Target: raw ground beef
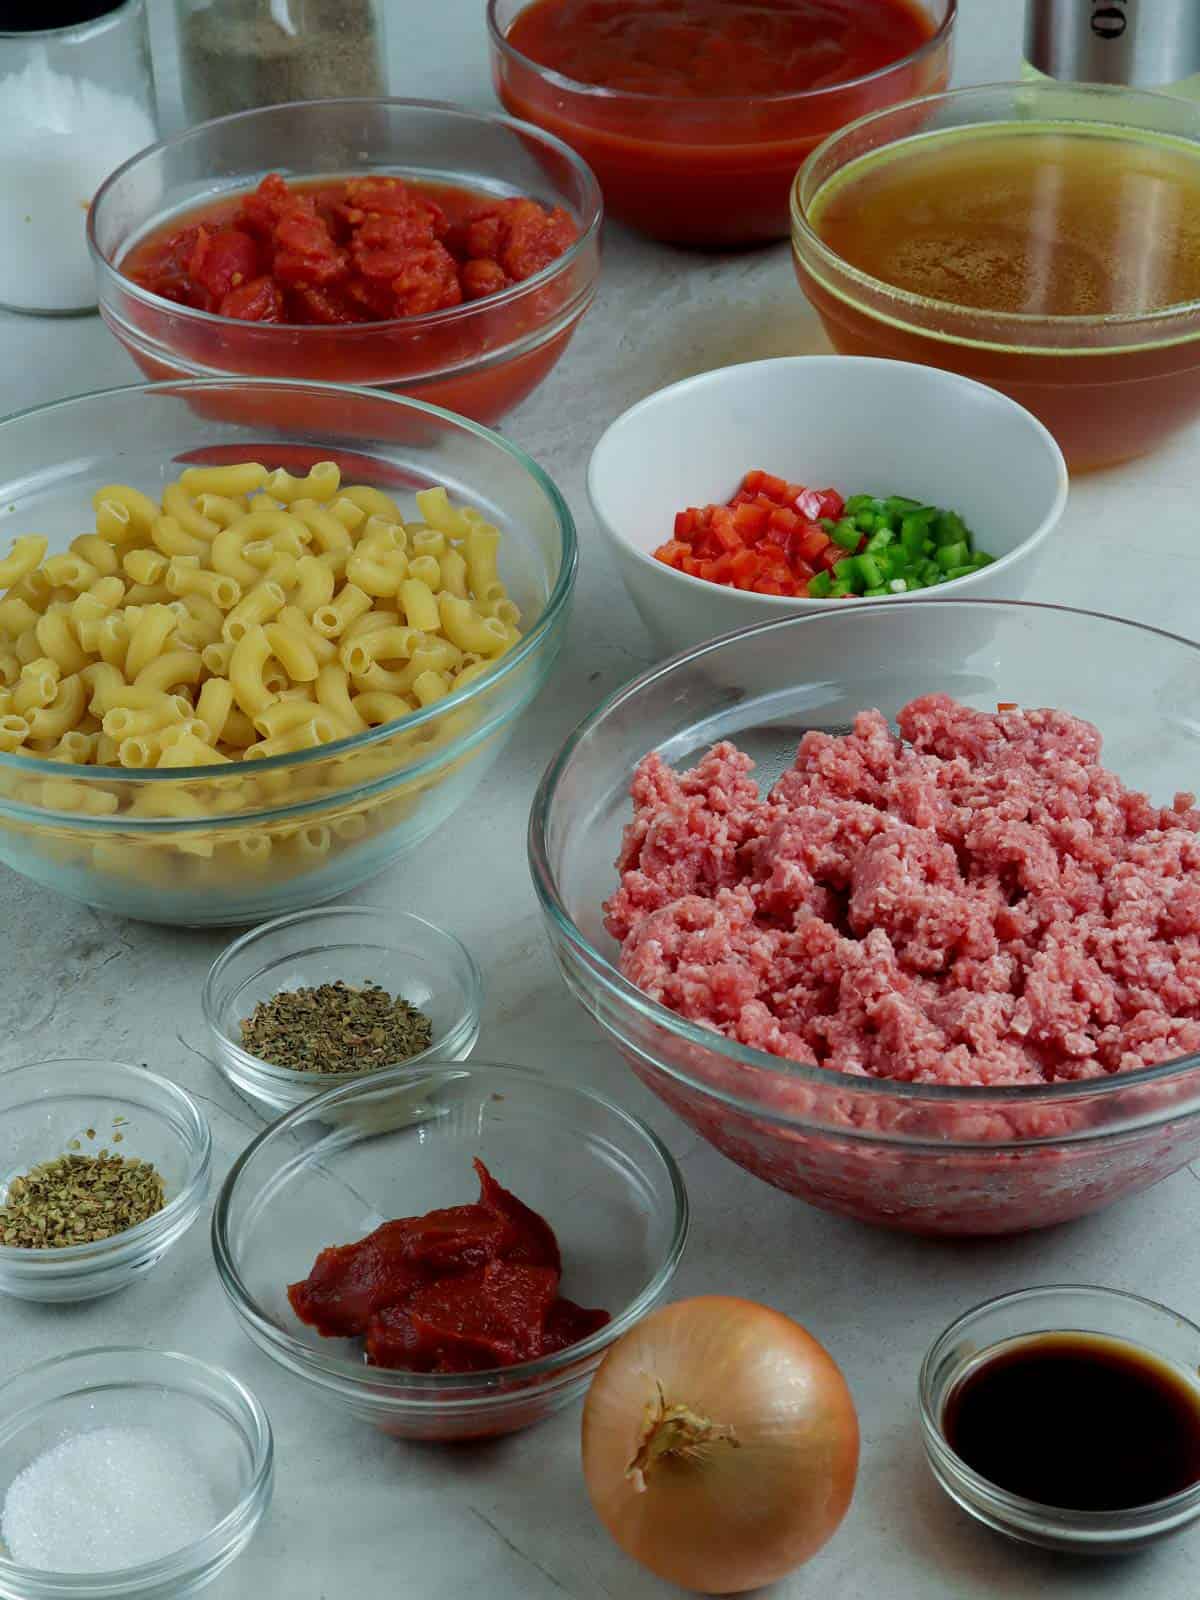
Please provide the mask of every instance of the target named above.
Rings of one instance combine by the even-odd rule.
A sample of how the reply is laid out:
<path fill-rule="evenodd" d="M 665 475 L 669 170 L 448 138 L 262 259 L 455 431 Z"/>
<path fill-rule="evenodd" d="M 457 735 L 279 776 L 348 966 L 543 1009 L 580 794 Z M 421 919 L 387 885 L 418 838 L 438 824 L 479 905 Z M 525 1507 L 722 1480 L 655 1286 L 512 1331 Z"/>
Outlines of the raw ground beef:
<path fill-rule="evenodd" d="M 793 765 L 764 799 L 750 776 L 753 762 L 728 742 L 716 746 L 690 771 L 679 775 L 652 754 L 640 764 L 632 786 L 634 809 L 618 862 L 620 887 L 605 907 L 607 929 L 619 942 L 622 973 L 654 999 L 685 1017 L 771 1054 L 853 1075 L 952 1085 L 1019 1085 L 1096 1078 L 1200 1051 L 1200 816 L 1189 793 L 1160 809 L 1100 765 L 1100 734 L 1089 724 L 1058 710 L 975 712 L 940 694 L 914 700 L 898 714 L 899 739 L 878 711 L 862 712 L 847 736 L 806 733 Z"/>

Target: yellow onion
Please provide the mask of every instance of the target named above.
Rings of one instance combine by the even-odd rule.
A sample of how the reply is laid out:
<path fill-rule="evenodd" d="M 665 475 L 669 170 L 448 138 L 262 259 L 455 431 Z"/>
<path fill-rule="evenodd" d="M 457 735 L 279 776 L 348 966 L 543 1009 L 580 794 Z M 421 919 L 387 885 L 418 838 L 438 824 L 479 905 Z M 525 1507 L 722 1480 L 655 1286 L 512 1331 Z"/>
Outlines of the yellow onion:
<path fill-rule="evenodd" d="M 593 1506 L 619 1546 L 659 1577 L 693 1591 L 716 1594 L 738 1593 L 773 1582 L 811 1558 L 835 1532 L 849 1507 L 857 1471 L 860 1437 L 854 1403 L 841 1373 L 824 1348 L 796 1322 L 767 1307 L 732 1297 L 708 1296 L 668 1305 L 649 1316 L 613 1346 L 595 1375 L 585 1405 L 582 1428 L 583 1468 Z"/>

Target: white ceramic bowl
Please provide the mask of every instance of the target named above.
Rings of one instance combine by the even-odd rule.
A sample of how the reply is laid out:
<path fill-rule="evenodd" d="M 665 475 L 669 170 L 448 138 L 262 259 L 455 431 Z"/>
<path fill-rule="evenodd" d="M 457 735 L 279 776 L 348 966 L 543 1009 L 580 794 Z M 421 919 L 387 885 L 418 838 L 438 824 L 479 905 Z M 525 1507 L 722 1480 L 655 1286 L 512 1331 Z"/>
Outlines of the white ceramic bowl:
<path fill-rule="evenodd" d="M 1063 515 L 1068 487 L 1066 464 L 1052 436 L 1027 410 L 993 389 L 951 373 L 907 363 L 842 356 L 798 356 L 725 367 L 666 387 L 633 406 L 609 426 L 592 453 L 587 480 L 592 507 L 631 599 L 659 648 L 671 654 L 743 626 L 870 600 L 809 600 L 760 595 L 693 578 L 654 559 L 652 551 L 671 536 L 674 516 L 684 508 L 729 500 L 746 472 L 756 467 L 815 488 L 834 487 L 843 493 L 901 494 L 958 510 L 995 563 L 980 572 L 910 597 L 914 601 L 936 598 L 1018 598 L 1028 591 L 1042 546 Z"/>

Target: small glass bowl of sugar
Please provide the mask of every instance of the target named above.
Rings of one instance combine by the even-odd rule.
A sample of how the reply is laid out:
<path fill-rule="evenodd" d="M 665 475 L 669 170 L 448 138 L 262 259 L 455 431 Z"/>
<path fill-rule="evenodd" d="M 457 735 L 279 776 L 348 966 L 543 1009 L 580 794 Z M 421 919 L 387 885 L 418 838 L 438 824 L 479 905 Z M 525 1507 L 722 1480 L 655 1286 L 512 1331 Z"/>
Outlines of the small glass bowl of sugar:
<path fill-rule="evenodd" d="M 34 1365 L 0 1386 L 0 1596 L 5 1600 L 81 1600 L 100 1594 L 107 1600 L 158 1600 L 192 1595 L 221 1573 L 247 1546 L 271 1500 L 274 1448 L 269 1420 L 256 1398 L 229 1373 L 187 1356 L 145 1349 L 113 1347 L 80 1352 Z"/>

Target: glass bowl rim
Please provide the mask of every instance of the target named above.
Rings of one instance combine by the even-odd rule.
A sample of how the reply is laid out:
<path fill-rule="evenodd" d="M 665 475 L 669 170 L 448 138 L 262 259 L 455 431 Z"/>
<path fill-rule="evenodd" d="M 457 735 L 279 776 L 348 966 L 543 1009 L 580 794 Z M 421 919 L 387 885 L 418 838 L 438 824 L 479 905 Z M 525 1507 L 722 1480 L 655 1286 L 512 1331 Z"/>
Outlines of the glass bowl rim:
<path fill-rule="evenodd" d="M 449 930 L 413 912 L 372 905 L 355 904 L 318 906 L 279 916 L 250 928 L 228 944 L 210 965 L 201 992 L 201 1009 L 208 1025 L 241 1068 L 281 1087 L 321 1084 L 331 1088 L 354 1082 L 377 1081 L 379 1073 L 398 1067 L 411 1068 L 445 1059 L 440 1053 L 465 1024 L 478 1028 L 484 986 L 481 968 L 465 944 Z M 460 968 L 467 998 L 453 1020 L 425 1049 L 408 1058 L 359 1072 L 331 1073 L 277 1066 L 247 1051 L 220 1024 L 215 989 L 227 971 L 258 939 L 300 924 L 315 924 L 329 917 L 361 917 L 365 929 L 368 923 L 406 924 L 416 931 L 436 936 L 448 949 L 448 955 Z M 347 940 L 338 947 L 366 948 L 363 943 Z"/>
<path fill-rule="evenodd" d="M 1065 1294 L 1085 1294 L 1094 1299 L 1132 1304 L 1186 1327 L 1200 1347 L 1200 1326 L 1181 1313 L 1152 1298 L 1102 1285 L 1059 1282 L 1033 1286 L 980 1300 L 959 1314 L 933 1340 L 922 1361 L 918 1378 L 919 1413 L 923 1431 L 948 1456 L 958 1477 L 977 1495 L 1011 1516 L 1053 1522 L 1059 1532 L 1084 1536 L 1095 1533 L 1127 1531 L 1187 1509 L 1200 1508 L 1200 1480 L 1168 1496 L 1138 1505 L 1100 1511 L 1056 1506 L 1011 1492 L 974 1470 L 951 1445 L 932 1403 L 934 1363 L 960 1330 L 979 1314 Z M 1142 1340 L 1066 1326 L 1045 1332 L 1085 1332 L 1139 1349 L 1173 1366 L 1177 1364 Z M 1016 1343 L 1038 1337 L 1041 1329 L 995 1341 L 995 1345 Z M 981 1356 L 994 1346 L 986 1345 L 977 1353 Z"/>
<path fill-rule="evenodd" d="M 223 1543 L 238 1533 L 247 1515 L 255 1509 L 264 1510 L 274 1471 L 274 1438 L 269 1416 L 253 1391 L 229 1370 L 186 1353 L 152 1347 L 113 1344 L 93 1346 L 47 1358 L 23 1368 L 0 1383 L 0 1407 L 13 1385 L 98 1358 L 126 1358 L 133 1365 L 147 1361 L 161 1369 L 161 1382 L 131 1380 L 110 1386 L 170 1390 L 165 1374 L 188 1369 L 203 1374 L 244 1410 L 240 1429 L 251 1450 L 251 1478 L 232 1508 L 198 1539 L 151 1562 L 102 1572 L 63 1572 L 32 1567 L 13 1561 L 0 1550 L 0 1575 L 23 1580 L 33 1574 L 44 1584 L 77 1594 L 83 1600 L 101 1586 L 107 1594 L 118 1592 L 111 1585 L 135 1586 L 186 1577 L 200 1547 L 220 1539 Z M 39 1407 L 26 1407 L 16 1418 L 35 1412 Z M 0 1428 L 8 1420 L 0 1412 Z M 229 1413 L 222 1410 L 223 1419 L 230 1421 Z"/>
<path fill-rule="evenodd" d="M 227 376 L 216 378 L 158 380 L 99 389 L 28 407 L 0 418 L 0 446 L 7 426 L 76 406 L 134 394 L 182 397 L 237 388 L 258 391 L 284 390 L 341 400 L 348 396 L 396 405 L 448 422 L 510 456 L 547 498 L 561 542 L 559 571 L 544 606 L 520 641 L 498 659 L 493 671 L 443 699 L 396 720 L 313 748 L 257 761 L 255 771 L 288 770 L 367 749 L 401 732 L 410 731 L 464 705 L 511 676 L 514 668 L 536 654 L 549 630 L 557 623 L 571 595 L 578 569 L 578 539 L 573 516 L 562 493 L 546 471 L 518 445 L 491 428 L 429 402 L 369 387 L 293 379 Z M 20 776 L 39 775 L 78 782 L 132 782 L 213 781 L 213 767 L 135 770 L 122 767 L 81 766 L 0 752 L 0 768 Z M 202 818 L 136 819 L 138 833 L 211 831 L 223 819 L 213 816 Z M 71 823 L 82 831 L 130 832 L 130 820 L 124 815 L 95 817 L 71 811 Z M 463 736 L 460 742 L 435 751 L 430 759 L 443 760 L 480 736 L 478 727 Z M 261 810 L 225 818 L 222 825 L 234 826 L 265 814 Z M 36 819 L 58 814 L 47 808 L 27 808 Z M 383 781 L 388 782 L 415 769 L 399 767 Z M 14 809 L 14 802 L 0 801 L 0 811 Z M 316 802 L 327 808 L 328 798 Z"/>
<path fill-rule="evenodd" d="M 771 1055 L 683 1018 L 639 990 L 584 936 L 563 901 L 547 852 L 548 821 L 560 778 L 580 744 L 616 709 L 680 667 L 745 637 L 804 626 L 822 626 L 843 612 L 797 614 L 739 628 L 663 659 L 617 688 L 575 726 L 552 757 L 534 793 L 527 831 L 527 853 L 533 886 L 544 915 L 587 967 L 590 976 L 623 1009 L 631 1008 L 669 1034 L 736 1067 L 750 1067 L 777 1080 L 830 1089 L 859 1098 L 893 1098 L 902 1104 L 1031 1106 L 1109 1096 L 1124 1088 L 1161 1083 L 1200 1066 L 1200 1053 L 1098 1079 L 1005 1086 L 922 1084 L 899 1080 L 860 1077 Z M 891 1143 L 910 1150 L 924 1146 L 942 1153 L 958 1149 L 993 1152 L 1090 1142 L 1127 1130 L 1111 1125 L 1073 1135 L 1049 1134 L 1009 1140 L 938 1140 L 838 1125 L 837 1138 L 871 1144 Z M 662 1062 L 622 1038 L 621 1048 L 632 1051 L 656 1071 L 747 1116 L 807 1131 L 830 1131 L 808 1115 L 788 1112 L 707 1083 L 674 1064 Z M 1200 653 L 1200 643 L 1156 626 L 1105 613 L 1036 601 L 940 598 L 919 602 L 919 609 L 951 606 L 1092 618 L 1162 638 Z M 907 597 L 894 597 L 871 608 L 851 608 L 861 621 L 895 608 L 918 609 Z M 1181 1115 L 1178 1107 L 1166 1106 L 1133 1125 L 1152 1127 Z"/>
<path fill-rule="evenodd" d="M 550 86 L 598 102 L 632 102 L 641 104 L 710 109 L 719 116 L 734 107 L 744 108 L 748 100 L 756 105 L 775 107 L 791 103 L 808 104 L 876 82 L 899 70 L 915 64 L 942 46 L 951 33 L 957 16 L 959 0 L 946 0 L 946 14 L 931 35 L 913 50 L 873 71 L 823 87 L 744 96 L 728 95 L 699 98 L 672 97 L 651 91 L 618 89 L 574 79 L 526 55 L 513 45 L 499 23 L 497 14 L 501 0 L 487 0 L 486 20 L 490 43 L 498 55 L 511 57 Z M 677 141 L 665 139 L 657 142 L 672 143 Z"/>
<path fill-rule="evenodd" d="M 1137 328 L 1145 324 L 1181 320 L 1200 312 L 1200 299 L 1177 302 L 1157 309 L 1131 313 L 1054 315 L 975 308 L 905 290 L 857 267 L 828 246 L 813 227 L 799 196 L 808 171 L 842 141 L 899 112 L 911 113 L 938 105 L 976 100 L 1002 89 L 1040 96 L 1060 93 L 1065 89 L 1111 107 L 1129 103 L 1129 97 L 1186 106 L 1188 102 L 1159 91 L 1108 84 L 997 80 L 925 95 L 869 112 L 835 130 L 811 151 L 797 171 L 790 188 L 789 203 L 794 251 L 798 240 L 822 262 L 859 289 L 883 296 L 903 310 L 978 319 L 1001 330 L 1052 328 L 1083 331 L 1100 328 Z M 971 337 L 917 323 L 922 332 L 952 343 L 991 349 L 1012 348 L 1012 340 Z M 914 140 L 986 127 L 1019 126 L 1015 116 L 965 125 L 963 129 L 911 133 L 876 147 L 880 150 Z M 1129 129 L 1131 124 L 1114 119 L 1060 118 L 1056 120 L 1095 129 Z M 1151 340 L 1154 346 L 1187 341 L 1190 335 Z M 1043 347 L 1027 343 L 1016 350 L 1037 351 Z M 864 157 L 857 157 L 836 170 L 844 171 Z M 1046 346 L 1057 353 L 1066 353 L 1066 347 Z M 1194 142 L 1200 157 L 1200 129 Z M 1110 347 L 1099 347 L 1096 353 L 1107 353 Z"/>
<path fill-rule="evenodd" d="M 808 607 L 830 612 L 843 602 L 823 597 L 773 595 L 728 588 L 659 561 L 652 552 L 636 544 L 600 513 L 594 466 L 598 454 L 618 428 L 631 425 L 656 405 L 698 390 L 719 390 L 722 382 L 742 368 L 805 364 L 805 370 L 819 372 L 849 362 L 860 364 L 865 371 L 884 367 L 913 369 L 916 364 L 881 357 L 820 353 L 769 357 L 724 366 L 681 378 L 638 399 L 610 421 L 592 448 L 585 475 L 585 490 L 597 525 L 606 541 L 635 558 L 641 567 L 656 574 L 657 581 L 673 585 L 681 594 L 712 595 L 719 589 L 769 616 L 809 614 Z M 939 589 L 970 590 L 1030 558 L 1060 524 L 1069 496 L 1069 473 L 1061 448 L 1041 420 L 1010 396 L 965 374 L 920 365 L 919 371 L 947 390 L 983 392 L 990 402 L 1005 401 L 1001 409 L 1020 414 L 1055 466 L 1057 486 L 1053 502 L 1038 524 L 1017 545 L 985 567 L 948 583 Z M 851 604 L 873 604 L 896 596 L 854 596 Z"/>
<path fill-rule="evenodd" d="M 491 1061 L 437 1062 L 413 1070 L 401 1065 L 309 1098 L 271 1123 L 240 1152 L 221 1186 L 212 1212 L 211 1241 L 218 1277 L 237 1314 L 298 1373 L 350 1393 L 372 1391 L 381 1404 L 415 1408 L 458 1396 L 461 1407 L 482 1410 L 510 1401 L 521 1387 L 571 1371 L 600 1353 L 642 1319 L 669 1285 L 683 1254 L 689 1230 L 690 1206 L 682 1173 L 666 1145 L 646 1122 L 604 1094 L 529 1067 Z M 432 1374 L 355 1365 L 323 1353 L 288 1332 L 262 1312 L 241 1277 L 228 1241 L 228 1213 L 238 1181 L 254 1155 L 276 1136 L 290 1134 L 294 1125 L 379 1088 L 448 1082 L 471 1076 L 543 1090 L 597 1107 L 635 1133 L 662 1166 L 672 1192 L 674 1212 L 670 1241 L 660 1263 L 632 1300 L 595 1333 L 563 1350 L 531 1360 L 479 1372 Z M 488 1393 L 478 1394 L 481 1382 L 499 1385 Z"/>
<path fill-rule="evenodd" d="M 285 334 L 315 335 L 333 343 L 353 332 L 368 336 L 391 330 L 420 333 L 471 319 L 480 313 L 514 303 L 541 290 L 558 277 L 565 275 L 596 241 L 603 219 L 603 199 L 599 184 L 589 165 L 568 144 L 547 131 L 498 111 L 479 111 L 450 101 L 392 96 L 332 96 L 312 101 L 293 101 L 245 109 L 190 126 L 139 150 L 106 177 L 88 209 L 86 239 L 93 264 L 108 289 L 113 288 L 160 313 L 167 311 L 181 321 L 230 331 L 255 326 L 243 320 L 177 304 L 135 282 L 110 261 L 96 240 L 96 219 L 111 190 L 141 162 L 228 125 L 300 110 L 307 114 L 332 106 L 396 106 L 407 109 L 451 114 L 455 118 L 500 127 L 537 142 L 562 159 L 582 182 L 584 195 L 579 237 L 559 256 L 525 280 L 479 300 L 410 316 L 331 326 L 286 323 L 270 324 Z M 244 192 L 243 187 L 228 190 L 229 195 Z"/>
<path fill-rule="evenodd" d="M 189 1212 L 198 1212 L 211 1177 L 212 1141 L 210 1125 L 191 1095 L 170 1079 L 150 1069 L 111 1058 L 75 1057 L 40 1058 L 0 1069 L 0 1086 L 12 1082 L 17 1074 L 66 1067 L 113 1068 L 165 1094 L 190 1128 L 190 1137 L 179 1141 L 188 1158 L 188 1176 L 180 1191 L 159 1210 L 138 1224 L 98 1241 L 41 1249 L 0 1245 L 0 1268 L 38 1272 L 44 1267 L 49 1269 L 75 1267 L 81 1271 L 111 1269 L 117 1258 L 135 1254 L 172 1229 Z M 86 1096 L 86 1088 L 74 1092 Z"/>

